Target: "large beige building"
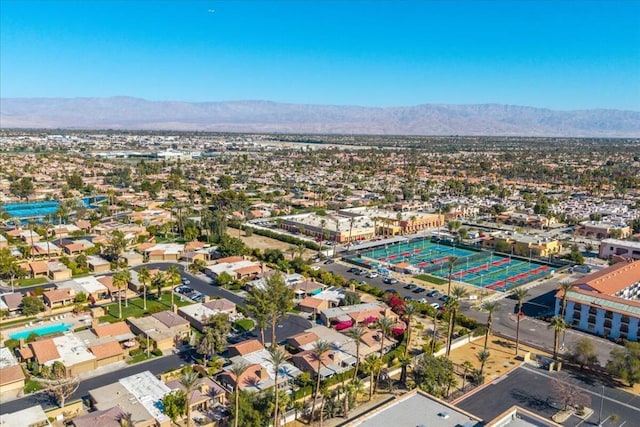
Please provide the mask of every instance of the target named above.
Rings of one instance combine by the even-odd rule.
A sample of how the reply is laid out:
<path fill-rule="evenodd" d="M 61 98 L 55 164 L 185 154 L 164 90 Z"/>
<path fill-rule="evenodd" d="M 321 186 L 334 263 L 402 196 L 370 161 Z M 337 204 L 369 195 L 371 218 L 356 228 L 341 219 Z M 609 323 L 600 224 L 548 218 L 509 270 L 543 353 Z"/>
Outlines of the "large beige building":
<path fill-rule="evenodd" d="M 317 240 L 326 240 L 341 243 L 360 240 L 367 240 L 379 236 L 390 236 L 416 233 L 425 229 L 441 227 L 445 224 L 444 215 L 426 213 L 422 212 L 406 212 L 394 211 L 372 207 L 361 207 L 357 208 L 344 209 L 326 216 L 321 216 L 314 213 L 308 213 L 278 218 L 279 226 L 285 230 L 313 237 Z"/>

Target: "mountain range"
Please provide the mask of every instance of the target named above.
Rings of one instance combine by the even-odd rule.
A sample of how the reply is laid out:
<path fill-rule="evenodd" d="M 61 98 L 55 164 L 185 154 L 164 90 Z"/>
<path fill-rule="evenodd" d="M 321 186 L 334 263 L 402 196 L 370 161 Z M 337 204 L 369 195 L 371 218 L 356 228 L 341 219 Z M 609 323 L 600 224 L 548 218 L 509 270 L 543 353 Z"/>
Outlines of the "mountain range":
<path fill-rule="evenodd" d="M 377 108 L 373 107 L 299 104 L 253 101 L 206 102 L 152 101 L 130 97 L 110 97 L 106 98 L 0 98 L 0 128 L 97 129 L 256 132 L 409 135 L 484 135 L 525 136 L 604 137 L 640 137 L 640 112 L 602 109 L 562 111 L 530 107 L 495 104 L 458 105 L 440 104 L 427 104 L 414 106 Z"/>

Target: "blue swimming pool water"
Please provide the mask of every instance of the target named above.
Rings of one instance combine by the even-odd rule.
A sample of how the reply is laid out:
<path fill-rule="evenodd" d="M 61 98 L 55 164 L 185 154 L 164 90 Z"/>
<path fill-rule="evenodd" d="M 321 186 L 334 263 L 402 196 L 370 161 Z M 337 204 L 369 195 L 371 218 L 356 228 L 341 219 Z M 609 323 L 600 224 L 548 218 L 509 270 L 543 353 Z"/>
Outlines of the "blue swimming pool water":
<path fill-rule="evenodd" d="M 43 336 L 55 333 L 68 331 L 71 327 L 71 324 L 60 323 L 58 324 L 48 325 L 19 332 L 12 334 L 10 334 L 10 338 L 18 340 L 21 339 L 25 339 L 29 336 L 34 333 L 39 336 Z"/>
<path fill-rule="evenodd" d="M 6 204 L 1 206 L 0 209 L 8 213 L 13 218 L 45 217 L 49 215 L 55 215 L 58 209 L 59 201 L 55 200 L 51 200 L 49 201 L 44 201 L 24 203 L 20 203 Z M 104 196 L 79 199 L 86 208 L 91 209 L 96 207 L 96 203 L 106 200 Z"/>

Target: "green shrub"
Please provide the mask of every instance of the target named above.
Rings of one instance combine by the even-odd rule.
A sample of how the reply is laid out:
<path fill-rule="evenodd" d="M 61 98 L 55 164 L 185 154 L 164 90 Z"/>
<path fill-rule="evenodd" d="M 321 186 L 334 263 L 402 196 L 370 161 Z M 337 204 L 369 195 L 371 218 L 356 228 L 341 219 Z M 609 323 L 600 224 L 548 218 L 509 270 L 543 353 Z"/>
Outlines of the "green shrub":
<path fill-rule="evenodd" d="M 12 353 L 20 344 L 19 340 L 13 339 L 9 339 L 4 342 L 5 347 L 6 347 L 11 350 Z"/>
<path fill-rule="evenodd" d="M 163 354 L 162 350 L 158 349 L 156 349 L 151 352 L 151 353 L 156 356 L 162 356 Z"/>
<path fill-rule="evenodd" d="M 144 349 L 140 348 L 134 348 L 136 349 L 132 349 L 129 353 L 130 356 L 133 357 L 142 354 L 144 351 Z"/>

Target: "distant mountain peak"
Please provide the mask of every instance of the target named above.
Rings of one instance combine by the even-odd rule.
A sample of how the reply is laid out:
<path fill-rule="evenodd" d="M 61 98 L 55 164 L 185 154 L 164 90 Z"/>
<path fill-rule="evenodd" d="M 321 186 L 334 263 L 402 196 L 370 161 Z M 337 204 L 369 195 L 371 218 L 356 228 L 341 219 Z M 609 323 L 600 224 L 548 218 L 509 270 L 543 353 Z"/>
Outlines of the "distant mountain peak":
<path fill-rule="evenodd" d="M 640 137 L 640 112 L 602 109 L 566 111 L 555 111 L 550 109 L 492 103 L 467 105 L 445 104 L 426 104 L 398 107 L 372 107 L 281 103 L 265 100 L 212 102 L 152 101 L 126 96 L 115 96 L 102 98 L 0 98 L 0 128 L 46 128 L 210 131 L 305 133 L 424 135 L 479 135 L 597 137 Z"/>

